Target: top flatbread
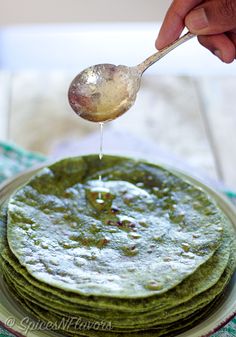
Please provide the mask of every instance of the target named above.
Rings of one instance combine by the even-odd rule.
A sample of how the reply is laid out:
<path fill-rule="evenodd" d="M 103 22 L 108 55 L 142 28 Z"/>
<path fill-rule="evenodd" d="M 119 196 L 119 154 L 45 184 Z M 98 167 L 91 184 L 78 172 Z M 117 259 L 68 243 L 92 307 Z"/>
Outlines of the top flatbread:
<path fill-rule="evenodd" d="M 163 168 L 142 162 L 123 158 L 106 156 L 101 163 L 96 155 L 67 159 L 45 168 L 12 196 L 8 206 L 8 240 L 11 251 L 33 277 L 51 286 L 84 295 L 105 296 L 117 298 L 140 298 L 163 293 L 174 287 L 196 271 L 196 269 L 210 258 L 219 246 L 221 240 L 225 219 L 223 214 L 205 192 Z M 102 197 L 104 204 L 97 203 L 98 197 Z M 98 179 L 100 174 L 103 179 L 102 184 Z"/>

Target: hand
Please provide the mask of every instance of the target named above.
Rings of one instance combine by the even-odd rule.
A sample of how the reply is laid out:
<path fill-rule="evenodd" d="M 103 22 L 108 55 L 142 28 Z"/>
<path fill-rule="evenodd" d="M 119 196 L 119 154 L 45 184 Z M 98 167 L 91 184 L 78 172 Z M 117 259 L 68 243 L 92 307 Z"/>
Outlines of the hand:
<path fill-rule="evenodd" d="M 177 39 L 181 34 L 185 26 L 189 29 L 189 31 L 197 35 L 200 43 L 218 57 L 225 63 L 231 63 L 236 57 L 236 0 L 174 0 L 167 13 L 156 41 L 156 48 L 161 49 Z"/>

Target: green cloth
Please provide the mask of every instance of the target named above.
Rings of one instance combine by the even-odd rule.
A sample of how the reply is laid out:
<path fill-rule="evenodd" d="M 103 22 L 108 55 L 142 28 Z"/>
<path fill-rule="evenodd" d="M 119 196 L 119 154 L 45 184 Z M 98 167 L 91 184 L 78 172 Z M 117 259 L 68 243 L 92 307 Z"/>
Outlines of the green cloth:
<path fill-rule="evenodd" d="M 12 144 L 0 143 L 0 183 L 9 178 L 21 172 L 22 171 L 42 162 L 47 158 L 39 154 L 26 151 Z M 219 331 L 212 335 L 211 337 L 236 337 L 236 318 L 234 318 L 224 327 Z M 9 332 L 3 327 L 0 324 L 0 337 L 14 337 L 14 335 Z M 227 196 L 236 204 L 236 193 L 229 191 L 224 191 Z"/>
<path fill-rule="evenodd" d="M 29 168 L 45 160 L 45 157 L 39 154 L 26 151 L 21 148 L 14 145 L 0 142 L 0 183 L 9 178 L 19 173 L 24 170 Z"/>

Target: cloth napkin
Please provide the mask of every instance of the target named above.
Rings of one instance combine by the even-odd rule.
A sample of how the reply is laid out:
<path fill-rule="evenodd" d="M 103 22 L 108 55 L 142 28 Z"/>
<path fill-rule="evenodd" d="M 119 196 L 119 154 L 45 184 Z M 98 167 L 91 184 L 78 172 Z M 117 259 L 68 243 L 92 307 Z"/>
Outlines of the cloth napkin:
<path fill-rule="evenodd" d="M 31 167 L 46 160 L 46 158 L 40 154 L 32 152 L 29 152 L 13 144 L 4 143 L 0 142 L 0 183 L 4 182 L 7 179 L 21 172 L 22 171 Z M 236 337 L 236 316 L 226 325 L 220 330 L 212 335 L 211 337 Z M 0 322 L 0 337 L 16 337 L 4 328 Z M 232 200 L 232 202 L 236 203 L 236 193 L 229 191 L 224 191 L 227 196 Z"/>

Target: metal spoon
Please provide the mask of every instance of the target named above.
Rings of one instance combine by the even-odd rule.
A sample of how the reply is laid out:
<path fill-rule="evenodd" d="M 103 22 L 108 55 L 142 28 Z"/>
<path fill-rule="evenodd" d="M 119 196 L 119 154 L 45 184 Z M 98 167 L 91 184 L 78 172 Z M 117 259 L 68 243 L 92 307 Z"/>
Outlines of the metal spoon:
<path fill-rule="evenodd" d="M 135 67 L 129 67 L 122 65 L 117 66 L 112 64 L 100 64 L 92 66 L 84 70 L 75 77 L 70 86 L 68 94 L 69 102 L 73 110 L 81 117 L 87 120 L 95 122 L 103 122 L 115 119 L 116 118 L 124 113 L 134 104 L 140 85 L 141 77 L 144 71 L 171 51 L 178 46 L 192 38 L 195 35 L 189 32 L 165 48 L 157 52 Z"/>

